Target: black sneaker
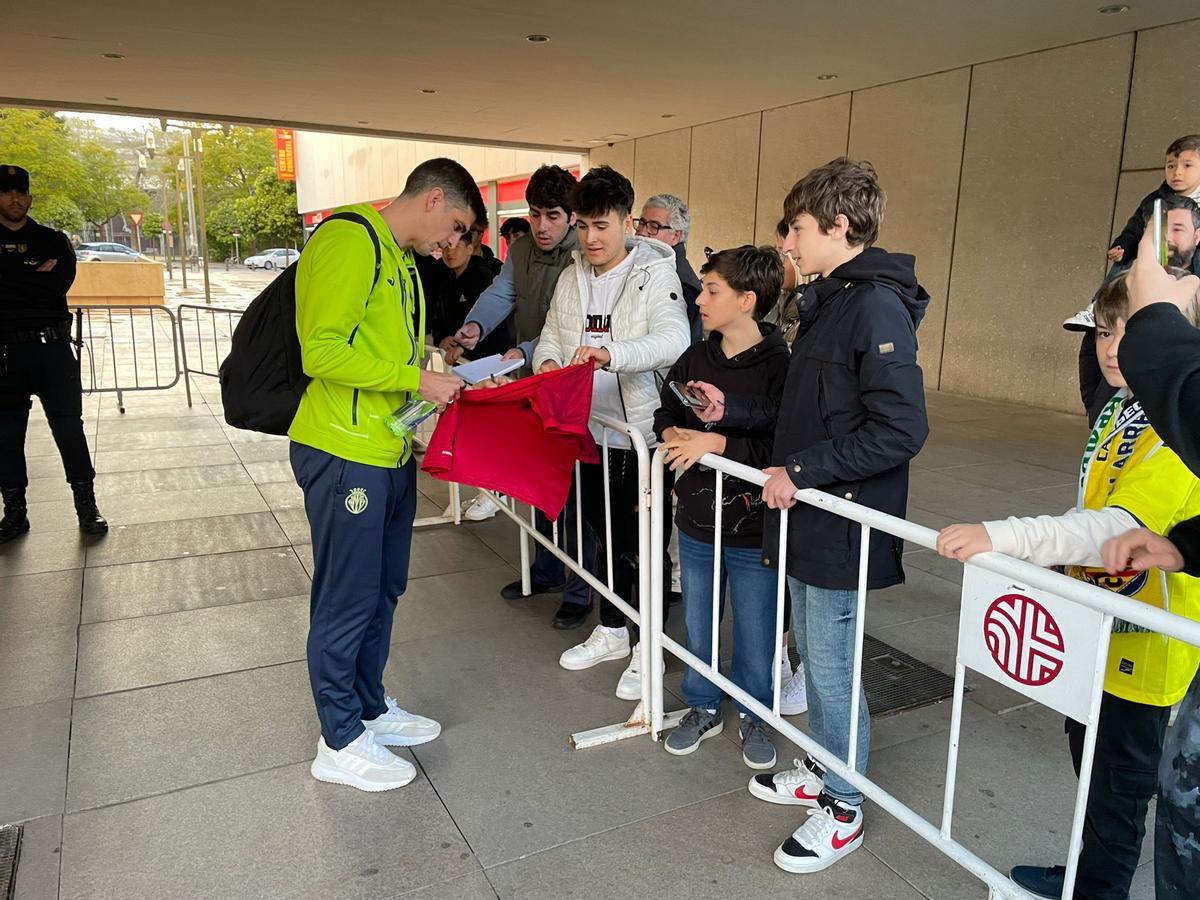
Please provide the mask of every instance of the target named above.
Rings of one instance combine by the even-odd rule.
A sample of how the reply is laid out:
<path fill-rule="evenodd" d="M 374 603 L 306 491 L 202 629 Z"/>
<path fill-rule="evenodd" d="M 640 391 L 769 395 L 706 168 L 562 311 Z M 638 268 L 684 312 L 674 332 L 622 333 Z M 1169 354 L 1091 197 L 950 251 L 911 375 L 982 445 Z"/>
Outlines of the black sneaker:
<path fill-rule="evenodd" d="M 594 608 L 592 603 L 582 604 L 563 602 L 555 615 L 552 623 L 554 628 L 561 630 L 569 630 L 577 628 L 584 624 Z"/>
<path fill-rule="evenodd" d="M 519 579 L 504 586 L 501 590 L 501 597 L 507 600 L 517 600 L 525 597 L 522 591 L 522 583 Z M 563 590 L 564 584 L 552 585 L 547 585 L 531 582 L 531 590 L 529 596 L 552 593 L 558 593 Z"/>
<path fill-rule="evenodd" d="M 1014 883 L 1038 897 L 1061 898 L 1065 882 L 1065 866 L 1040 867 L 1034 866 L 1014 866 L 1010 872 L 1010 877 Z"/>

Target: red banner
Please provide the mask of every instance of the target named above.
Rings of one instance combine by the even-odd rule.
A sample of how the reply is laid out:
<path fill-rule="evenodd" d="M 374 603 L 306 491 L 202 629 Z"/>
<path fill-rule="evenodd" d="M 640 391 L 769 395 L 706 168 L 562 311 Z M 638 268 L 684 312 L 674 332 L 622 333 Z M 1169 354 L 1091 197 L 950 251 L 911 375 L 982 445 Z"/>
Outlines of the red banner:
<path fill-rule="evenodd" d="M 296 181 L 295 145 L 294 133 L 291 129 L 275 129 L 276 147 L 277 176 L 278 180 Z"/>

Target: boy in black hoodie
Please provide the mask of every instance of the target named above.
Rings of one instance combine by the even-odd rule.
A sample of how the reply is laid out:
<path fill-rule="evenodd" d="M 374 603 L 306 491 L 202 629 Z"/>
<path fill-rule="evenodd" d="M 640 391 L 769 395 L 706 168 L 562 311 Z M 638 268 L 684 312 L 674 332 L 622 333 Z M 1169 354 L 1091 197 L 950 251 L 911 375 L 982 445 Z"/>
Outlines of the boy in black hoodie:
<path fill-rule="evenodd" d="M 916 360 L 916 330 L 930 299 L 916 280 L 913 257 L 874 248 L 886 201 L 871 164 L 842 157 L 814 170 L 796 184 L 785 200 L 784 217 L 791 229 L 784 246 L 803 274 L 823 276 L 805 287 L 800 304 L 799 332 L 792 351 L 763 498 L 770 509 L 789 509 L 786 560 L 777 560 L 779 517 L 768 516 L 764 538 L 764 565 L 786 565 L 792 605 L 793 632 L 807 673 L 810 728 L 814 740 L 844 760 L 848 754 L 861 529 L 849 520 L 795 500 L 796 489 L 816 488 L 902 518 L 906 511 L 909 461 L 919 452 L 928 434 L 922 374 Z M 777 866 L 796 874 L 823 870 L 861 845 L 863 832 L 862 793 L 808 758 L 795 769 L 751 779 L 750 793 L 767 801 L 810 807 L 807 821 L 775 851 Z M 875 590 L 903 582 L 901 539 L 873 530 L 870 541 L 867 586 Z M 761 398 L 708 395 L 712 404 L 701 418 L 721 418 L 726 426 L 740 426 L 765 412 Z M 855 769 L 866 772 L 870 722 L 866 698 L 860 698 Z"/>
<path fill-rule="evenodd" d="M 703 382 L 731 392 L 759 395 L 778 403 L 787 376 L 788 350 L 776 327 L 758 322 L 779 296 L 784 272 L 780 256 L 774 249 L 747 245 L 713 254 L 701 269 L 702 289 L 697 298 L 699 318 L 710 337 L 690 347 L 670 369 L 653 426 L 668 451 L 665 462 L 680 474 L 675 484 L 683 602 L 689 651 L 705 659 L 711 650 L 715 520 L 715 473 L 695 464 L 708 452 L 758 468 L 770 463 L 773 423 L 748 428 L 706 427 L 672 390 L 671 383 Z M 722 485 L 721 520 L 721 617 L 727 577 L 733 618 L 732 680 L 766 706 L 772 703 L 775 636 L 775 576 L 761 564 L 762 528 L 765 509 L 758 489 L 736 478 L 725 478 Z M 691 708 L 665 742 L 665 749 L 676 756 L 693 753 L 701 741 L 723 731 L 721 690 L 689 667 L 683 679 L 683 695 Z M 743 760 L 750 768 L 765 769 L 775 765 L 776 753 L 763 722 L 739 704 Z"/>

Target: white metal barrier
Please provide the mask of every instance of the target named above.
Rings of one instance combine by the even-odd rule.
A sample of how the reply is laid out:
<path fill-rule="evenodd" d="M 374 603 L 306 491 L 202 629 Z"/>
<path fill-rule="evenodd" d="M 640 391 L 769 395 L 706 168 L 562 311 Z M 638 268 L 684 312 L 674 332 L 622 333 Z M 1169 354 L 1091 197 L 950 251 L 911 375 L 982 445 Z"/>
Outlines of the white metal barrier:
<path fill-rule="evenodd" d="M 531 539 L 536 541 L 578 575 L 599 594 L 610 601 L 631 619 L 639 622 L 642 673 L 649 671 L 651 606 L 655 593 L 661 593 L 660 586 L 651 586 L 650 568 L 645 562 L 651 558 L 651 546 L 658 547 L 661 559 L 661 541 L 652 540 L 651 517 L 650 452 L 641 433 L 627 423 L 595 415 L 590 420 L 604 427 L 603 438 L 599 446 L 603 471 L 605 515 L 605 532 L 602 537 L 606 553 L 605 564 L 606 580 L 602 581 L 589 572 L 583 558 L 583 527 L 582 492 L 580 488 L 580 464 L 576 463 L 575 488 L 575 559 L 558 546 L 559 522 L 554 523 L 550 540 L 536 530 L 535 511 L 531 508 L 527 517 L 489 492 L 501 509 L 520 528 L 521 571 L 523 591 L 527 596 L 530 591 Z M 637 524 L 638 552 L 637 587 L 640 609 L 634 609 L 626 599 L 618 596 L 614 589 L 614 563 L 611 537 L 613 525 L 610 491 L 609 431 L 627 436 L 636 459 L 638 488 Z M 575 733 L 568 739 L 573 748 L 582 749 L 651 733 L 651 682 L 643 676 L 641 689 L 642 695 L 630 717 L 626 721 Z M 675 724 L 682 713 L 665 716 L 666 725 Z"/>
<path fill-rule="evenodd" d="M 941 825 L 927 821 L 872 780 L 855 772 L 867 585 L 867 559 L 872 528 L 927 548 L 935 548 L 938 532 L 817 490 L 797 490 L 797 500 L 859 523 L 862 529 L 848 758 L 837 757 L 780 715 L 780 669 L 788 510 L 781 511 L 773 700 L 769 709 L 719 672 L 717 604 L 722 579 L 714 578 L 714 617 L 710 660 L 702 660 L 662 631 L 664 600 L 662 593 L 663 553 L 658 541 L 651 547 L 649 626 L 643 625 L 643 700 L 650 703 L 650 733 L 655 741 L 682 713 L 664 713 L 662 662 L 665 649 L 760 717 L 781 734 L 955 862 L 987 884 L 990 896 L 1025 898 L 1032 896 L 952 837 L 955 785 L 966 667 L 992 678 L 998 677 L 965 646 L 960 628 Z M 1048 699 L 1012 679 L 1000 682 L 1061 711 L 1069 701 L 1077 711 L 1074 717 L 1087 726 L 1073 817 L 1063 898 L 1072 897 L 1094 753 L 1110 632 L 1115 618 L 1200 647 L 1200 624 L 1014 558 L 992 552 L 974 556 L 965 568 L 1000 575 L 1014 589 L 1039 591 L 1044 602 L 1093 612 L 1092 620 L 1074 624 L 1076 633 L 1092 639 L 1083 643 L 1095 656 L 1074 661 L 1090 674 L 1086 696 Z M 767 479 L 759 470 L 710 454 L 699 461 L 716 472 L 714 558 L 720 563 L 722 484 L 726 474 L 761 487 Z M 657 533 L 670 499 L 664 496 L 663 451 L 661 447 L 652 458 L 649 533 Z M 965 578 L 964 607 L 968 598 Z M 641 608 L 646 622 L 646 603 Z"/>

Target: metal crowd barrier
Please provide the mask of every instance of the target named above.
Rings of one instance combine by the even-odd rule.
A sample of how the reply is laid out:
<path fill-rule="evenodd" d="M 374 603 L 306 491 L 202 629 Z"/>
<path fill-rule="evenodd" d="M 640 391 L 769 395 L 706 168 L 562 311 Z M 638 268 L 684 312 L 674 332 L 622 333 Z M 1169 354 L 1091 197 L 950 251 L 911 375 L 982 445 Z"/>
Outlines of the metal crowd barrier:
<path fill-rule="evenodd" d="M 180 378 L 178 337 L 175 317 L 169 309 L 155 306 L 116 305 L 94 306 L 71 306 L 75 327 L 75 342 L 84 393 L 116 393 L 119 411 L 125 413 L 124 394 L 133 391 L 167 390 L 175 386 Z M 85 350 L 87 358 L 86 369 L 84 365 Z"/>
<path fill-rule="evenodd" d="M 220 363 L 229 353 L 233 331 L 244 310 L 214 308 L 209 306 L 182 304 L 177 307 L 184 382 L 188 408 L 193 406 L 189 374 L 218 377 Z M 189 324 L 194 330 L 194 347 L 189 358 Z"/>
<path fill-rule="evenodd" d="M 1200 647 L 1200 623 L 995 552 L 979 554 L 966 563 L 941 825 L 928 821 L 855 769 L 867 588 L 867 556 L 871 529 L 877 529 L 923 547 L 934 549 L 938 532 L 817 490 L 797 490 L 796 500 L 854 521 L 862 526 L 850 733 L 846 760 L 834 755 L 780 715 L 782 633 L 788 510 L 781 510 L 773 702 L 769 709 L 719 672 L 719 621 L 713 620 L 711 658 L 705 661 L 662 632 L 665 599 L 662 595 L 663 551 L 658 541 L 653 543 L 649 576 L 649 628 L 643 603 L 643 701 L 650 704 L 650 733 L 656 742 L 679 715 L 664 714 L 662 662 L 664 649 L 702 675 L 832 772 L 845 779 L 876 805 L 989 886 L 989 897 L 1024 898 L 1032 896 L 952 837 L 954 797 L 966 671 L 967 667 L 1087 725 L 1072 823 L 1063 898 L 1072 898 L 1090 781 L 1110 634 L 1114 618 Z M 726 474 L 761 487 L 767 479 L 760 471 L 710 453 L 698 463 L 716 471 L 715 558 L 720 561 L 722 483 Z M 1031 625 L 1041 622 L 1042 656 L 1024 652 L 1016 640 L 1034 636 L 1009 628 L 1027 623 L 1024 611 L 1017 621 L 991 612 L 1025 599 Z M 664 494 L 663 451 L 656 451 L 651 472 L 650 529 L 659 529 L 669 500 Z M 714 617 L 721 580 L 714 578 Z M 983 614 L 981 603 L 1001 591 Z M 1005 663 L 1018 659 L 1017 673 L 1009 671 Z M 1065 680 L 1054 688 L 1060 673 Z"/>
<path fill-rule="evenodd" d="M 527 518 L 492 492 L 484 491 L 519 528 L 522 589 L 527 596 L 531 590 L 531 539 L 539 543 L 585 581 L 597 593 L 610 601 L 631 619 L 639 622 L 642 673 L 649 671 L 652 597 L 650 566 L 646 565 L 652 543 L 661 557 L 661 541 L 651 540 L 651 517 L 650 453 L 642 433 L 625 422 L 593 414 L 591 421 L 605 427 L 600 447 L 604 489 L 605 525 L 603 540 L 606 552 L 605 564 L 606 580 L 602 581 L 589 572 L 583 560 L 583 525 L 582 498 L 579 488 L 580 463 L 576 463 L 575 485 L 575 558 L 558 546 L 559 522 L 554 522 L 549 540 L 538 532 L 535 523 L 535 511 L 530 507 Z M 618 596 L 614 589 L 614 565 L 611 536 L 613 527 L 611 501 L 609 493 L 610 475 L 608 450 L 610 432 L 628 436 L 637 462 L 639 500 L 637 509 L 638 559 L 637 593 L 642 600 L 640 609 L 634 609 L 626 599 Z M 583 749 L 651 733 L 651 682 L 643 676 L 641 698 L 627 721 L 573 733 L 568 742 L 574 749 Z M 664 717 L 665 728 L 676 723 L 683 715 L 679 712 Z M 656 589 L 661 595 L 661 583 Z"/>

